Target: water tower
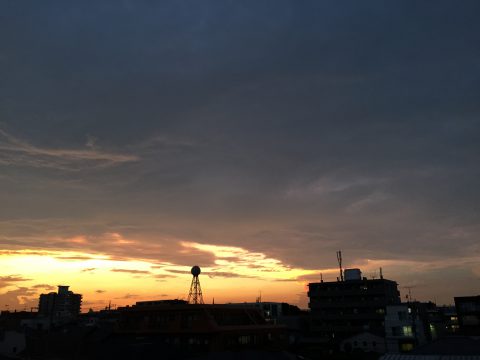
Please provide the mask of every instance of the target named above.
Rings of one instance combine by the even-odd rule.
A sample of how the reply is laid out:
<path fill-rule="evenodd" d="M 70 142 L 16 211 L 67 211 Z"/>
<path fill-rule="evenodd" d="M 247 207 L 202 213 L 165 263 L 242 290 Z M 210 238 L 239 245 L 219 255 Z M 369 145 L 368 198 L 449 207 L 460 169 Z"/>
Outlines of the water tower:
<path fill-rule="evenodd" d="M 200 284 L 199 280 L 199 276 L 201 272 L 201 270 L 199 266 L 196 265 L 192 267 L 191 272 L 193 276 L 187 301 L 188 301 L 189 304 L 204 304 L 201 287 Z"/>

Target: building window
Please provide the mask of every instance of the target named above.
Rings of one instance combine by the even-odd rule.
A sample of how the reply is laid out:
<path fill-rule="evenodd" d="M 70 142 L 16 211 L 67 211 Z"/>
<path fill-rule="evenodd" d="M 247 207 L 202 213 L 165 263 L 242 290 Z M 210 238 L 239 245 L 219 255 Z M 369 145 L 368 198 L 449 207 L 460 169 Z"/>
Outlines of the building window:
<path fill-rule="evenodd" d="M 412 327 L 410 326 L 403 326 L 403 335 L 406 336 L 413 336 L 413 334 Z"/>
<path fill-rule="evenodd" d="M 408 352 L 413 350 L 413 344 L 411 343 L 402 343 L 404 344 L 400 344 L 400 351 L 403 352 Z"/>
<path fill-rule="evenodd" d="M 250 343 L 250 336 L 242 335 L 244 336 L 239 336 L 239 340 L 238 338 L 239 344 L 245 345 Z"/>

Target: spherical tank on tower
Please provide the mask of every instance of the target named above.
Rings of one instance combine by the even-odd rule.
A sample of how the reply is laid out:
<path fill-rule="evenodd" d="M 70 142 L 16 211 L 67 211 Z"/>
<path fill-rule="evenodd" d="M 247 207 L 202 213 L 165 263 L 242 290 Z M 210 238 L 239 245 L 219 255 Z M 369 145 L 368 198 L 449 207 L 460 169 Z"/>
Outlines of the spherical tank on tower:
<path fill-rule="evenodd" d="M 193 266 L 191 270 L 191 274 L 196 277 L 200 275 L 201 271 L 200 267 L 196 265 L 194 266 Z"/>

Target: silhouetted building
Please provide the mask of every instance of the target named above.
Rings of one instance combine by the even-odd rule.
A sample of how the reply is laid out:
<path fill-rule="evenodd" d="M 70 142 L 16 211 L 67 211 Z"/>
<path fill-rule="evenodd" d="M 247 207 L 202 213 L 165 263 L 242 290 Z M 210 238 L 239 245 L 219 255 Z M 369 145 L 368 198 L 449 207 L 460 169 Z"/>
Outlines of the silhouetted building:
<path fill-rule="evenodd" d="M 427 314 L 425 304 L 419 303 L 405 303 L 396 305 L 390 305 L 386 307 L 385 326 L 386 344 L 388 353 L 399 353 L 411 351 L 418 346 L 426 343 L 429 329 Z"/>
<path fill-rule="evenodd" d="M 267 323 L 272 324 L 285 326 L 287 332 L 289 345 L 297 344 L 303 339 L 308 331 L 308 324 L 309 312 L 305 310 L 302 310 L 296 306 L 287 303 L 255 301 L 257 302 L 231 303 L 225 304 L 225 306 L 240 308 L 253 308 L 259 310 Z"/>
<path fill-rule="evenodd" d="M 345 274 L 345 281 L 310 283 L 308 293 L 311 312 L 311 328 L 312 335 L 331 341 L 336 342 L 360 333 L 366 332 L 382 337 L 386 334 L 384 324 L 386 307 L 390 305 L 400 304 L 400 294 L 395 281 L 384 279 L 369 279 L 361 277 L 361 272 L 357 269 L 346 269 Z"/>
<path fill-rule="evenodd" d="M 187 304 L 179 301 L 156 301 L 154 302 L 141 302 L 133 306 L 119 309 L 120 314 L 118 326 L 115 332 L 115 341 L 122 343 L 124 347 L 133 348 L 140 347 L 146 351 L 150 351 L 146 344 L 154 344 L 155 350 L 162 349 L 166 351 L 183 351 L 195 353 L 251 348 L 255 349 L 280 348 L 286 343 L 286 327 L 266 323 L 259 309 L 224 305 Z M 137 342 L 141 338 L 141 345 Z"/>
<path fill-rule="evenodd" d="M 375 353 L 382 354 L 386 352 L 385 338 L 372 334 L 368 332 L 364 332 L 355 335 L 351 337 L 347 338 L 341 342 L 340 346 L 340 350 L 347 353 L 354 353 L 358 354 L 359 352 L 368 353 Z"/>
<path fill-rule="evenodd" d="M 480 295 L 476 296 L 458 297 L 454 297 L 458 319 L 459 329 L 462 334 L 467 335 L 480 335 Z"/>
<path fill-rule="evenodd" d="M 42 317 L 48 318 L 54 323 L 67 321 L 76 318 L 79 314 L 81 309 L 82 295 L 73 293 L 74 292 L 68 290 L 70 286 L 58 286 L 58 293 L 52 292 L 48 294 L 40 294 L 38 313 Z"/>
<path fill-rule="evenodd" d="M 442 306 L 437 308 L 439 313 L 440 313 L 441 321 L 439 325 L 436 324 L 432 315 L 431 324 L 434 324 L 436 332 L 436 337 L 448 335 L 454 335 L 459 333 L 459 325 L 457 312 L 455 306 Z"/>
<path fill-rule="evenodd" d="M 17 311 L 12 312 L 8 311 L 2 311 L 0 314 L 0 359 L 10 359 L 17 358 L 22 354 L 26 347 L 26 338 L 24 329 L 21 323 L 26 320 L 36 318 L 37 312 Z"/>
<path fill-rule="evenodd" d="M 420 346 L 407 354 L 386 354 L 379 358 L 381 360 L 480 360 L 480 340 L 478 337 L 456 336 L 446 336 L 438 339 L 432 342 Z"/>
<path fill-rule="evenodd" d="M 241 308 L 241 307 L 250 308 L 255 308 L 260 310 L 263 316 L 268 323 L 275 324 L 283 324 L 283 322 L 285 317 L 299 315 L 303 313 L 297 306 L 286 303 L 276 302 L 268 302 L 258 301 L 256 302 L 232 303 L 225 304 L 225 306 Z"/>

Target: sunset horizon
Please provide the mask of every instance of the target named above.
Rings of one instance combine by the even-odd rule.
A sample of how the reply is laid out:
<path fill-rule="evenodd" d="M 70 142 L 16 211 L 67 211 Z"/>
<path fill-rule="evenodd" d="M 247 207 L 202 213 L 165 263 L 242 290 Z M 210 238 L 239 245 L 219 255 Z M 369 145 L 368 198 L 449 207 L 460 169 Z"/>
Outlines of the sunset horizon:
<path fill-rule="evenodd" d="M 397 282 L 403 302 L 409 292 L 413 300 L 453 305 L 455 296 L 477 296 L 480 288 L 480 160 L 479 23 L 475 16 L 479 9 L 475 2 L 412 2 L 380 3 L 290 2 L 127 2 L 3 2 L 0 6 L 0 68 L 0 290 L 0 311 L 35 311 L 41 294 L 56 292 L 60 284 L 83 296 L 82 312 L 150 300 L 187 299 L 194 265 L 202 267 L 201 281 L 205 303 L 255 302 L 260 293 L 263 301 L 283 302 L 309 310 L 308 284 L 340 277 L 336 251 L 343 252 L 343 269 L 358 268 L 367 279 L 378 279 L 381 267 L 385 278 Z"/>

